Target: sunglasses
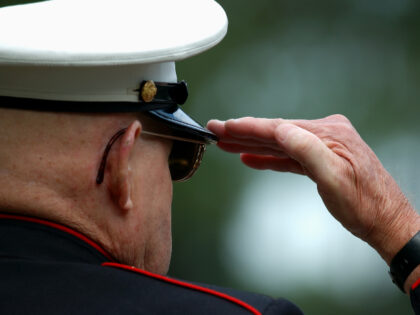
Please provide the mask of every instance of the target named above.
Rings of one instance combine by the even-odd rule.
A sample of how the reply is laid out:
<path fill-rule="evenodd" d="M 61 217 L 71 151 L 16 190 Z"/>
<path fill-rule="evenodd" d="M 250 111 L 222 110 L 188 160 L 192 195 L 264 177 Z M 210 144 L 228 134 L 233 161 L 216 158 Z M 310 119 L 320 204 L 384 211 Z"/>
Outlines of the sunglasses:
<path fill-rule="evenodd" d="M 171 177 L 173 181 L 184 181 L 192 177 L 195 172 L 199 167 L 206 148 L 206 144 L 194 140 L 181 138 L 170 135 L 160 134 L 159 133 L 142 130 L 141 134 L 159 137 L 173 140 L 172 148 L 168 160 Z M 127 129 L 126 128 L 120 130 L 111 137 L 104 151 L 98 172 L 97 174 L 96 183 L 100 184 L 103 182 L 107 158 L 107 157 L 112 146 L 120 136 L 124 134 Z"/>

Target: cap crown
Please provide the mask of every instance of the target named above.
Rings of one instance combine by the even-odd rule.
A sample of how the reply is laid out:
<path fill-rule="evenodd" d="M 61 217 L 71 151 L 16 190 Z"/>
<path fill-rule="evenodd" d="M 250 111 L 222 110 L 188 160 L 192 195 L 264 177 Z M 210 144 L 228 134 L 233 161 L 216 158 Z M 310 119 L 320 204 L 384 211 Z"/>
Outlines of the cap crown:
<path fill-rule="evenodd" d="M 33 4 L 5 7 L 0 10 L 0 64 L 11 64 L 84 65 L 98 65 L 150 63 L 179 60 L 199 53 L 217 44 L 227 32 L 227 18 L 222 8 L 214 0 L 65 0 L 52 0 Z"/>
<path fill-rule="evenodd" d="M 150 80 L 166 82 L 177 82 L 174 62 L 202 52 L 217 44 L 225 36 L 227 29 L 227 18 L 223 9 L 214 0 L 51 0 L 32 4 L 5 7 L 0 9 L 0 77 L 0 95 L 5 96 L 55 100 L 100 102 L 113 101 L 135 102 L 139 100 L 138 92 L 139 86 L 143 80 Z"/>

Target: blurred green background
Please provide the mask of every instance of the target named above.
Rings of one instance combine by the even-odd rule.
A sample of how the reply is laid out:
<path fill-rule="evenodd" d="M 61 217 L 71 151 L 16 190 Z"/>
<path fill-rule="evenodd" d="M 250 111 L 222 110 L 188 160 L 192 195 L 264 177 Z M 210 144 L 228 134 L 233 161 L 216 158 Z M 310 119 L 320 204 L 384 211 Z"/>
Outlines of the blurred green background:
<path fill-rule="evenodd" d="M 189 82 L 190 97 L 185 110 L 203 124 L 210 118 L 226 119 L 234 117 L 249 116 L 314 119 L 337 113 L 346 114 L 367 143 L 371 146 L 414 204 L 419 208 L 420 198 L 418 191 L 420 171 L 417 166 L 420 156 L 419 93 L 420 75 L 420 2 L 413 0 L 338 0 L 332 1 L 286 0 L 232 1 L 219 1 L 226 11 L 229 19 L 228 34 L 221 44 L 206 53 L 178 63 L 178 77 Z M 351 235 L 330 217 L 317 194 L 315 185 L 304 177 L 248 169 L 241 164 L 238 157 L 220 151 L 215 147 L 209 147 L 200 171 L 187 183 L 175 183 L 173 209 L 173 257 L 169 275 L 176 277 L 284 297 L 298 304 L 306 314 L 412 314 L 409 298 L 401 293 L 389 280 L 386 265 L 374 251 Z M 0 1 L 1 6 L 34 1 Z"/>
<path fill-rule="evenodd" d="M 229 29 L 226 38 L 215 48 L 201 55 L 178 63 L 178 77 L 189 81 L 190 95 L 186 110 L 203 123 L 212 118 L 225 119 L 248 116 L 314 119 L 337 113 L 346 115 L 393 175 L 414 204 L 420 205 L 419 185 L 420 136 L 420 91 L 420 2 L 407 0 L 389 1 L 342 0 L 338 1 L 296 1 L 262 0 L 258 1 L 219 1 L 226 11 L 229 19 Z M 376 252 L 352 236 L 330 217 L 317 196 L 316 187 L 308 180 L 300 176 L 255 171 L 242 166 L 238 158 L 210 146 L 199 173 L 188 182 L 175 184 L 173 211 L 174 248 L 170 275 L 191 280 L 211 283 L 288 298 L 301 307 L 306 314 L 412 314 L 409 299 L 392 284 L 387 273 L 388 268 Z"/>

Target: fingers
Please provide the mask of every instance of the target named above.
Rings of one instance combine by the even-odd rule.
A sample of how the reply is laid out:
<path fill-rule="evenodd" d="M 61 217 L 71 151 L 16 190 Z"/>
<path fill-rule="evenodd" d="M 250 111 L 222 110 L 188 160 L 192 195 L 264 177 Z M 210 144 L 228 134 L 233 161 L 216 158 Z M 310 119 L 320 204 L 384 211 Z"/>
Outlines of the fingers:
<path fill-rule="evenodd" d="M 208 122 L 206 127 L 212 132 L 215 134 L 221 139 L 227 138 L 228 136 L 225 130 L 225 123 L 226 122 L 214 119 Z"/>
<path fill-rule="evenodd" d="M 245 153 L 263 155 L 270 155 L 278 157 L 288 157 L 278 146 L 279 145 L 273 146 L 265 146 L 267 145 L 257 143 L 253 144 L 245 144 L 231 143 L 219 142 L 217 146 L 227 152 L 234 153 Z"/>
<path fill-rule="evenodd" d="M 311 132 L 319 129 L 318 125 L 340 117 L 331 117 L 314 122 L 302 120 L 265 119 L 259 118 L 245 117 L 224 122 L 213 120 L 208 123 L 207 127 L 220 138 L 218 146 L 226 151 L 236 153 L 248 153 L 242 156 L 243 163 L 251 167 L 261 169 L 273 169 L 281 171 L 290 171 L 301 174 L 305 170 L 310 177 L 317 182 L 331 182 L 335 178 L 333 169 L 339 163 L 338 158 L 327 146 L 319 136 Z"/>
<path fill-rule="evenodd" d="M 314 134 L 293 124 L 286 123 L 278 126 L 275 131 L 275 138 L 286 154 L 298 162 L 303 168 L 307 170 L 310 176 L 317 182 L 330 182 L 335 178 L 333 168 L 337 163 L 337 158 L 329 148 Z"/>
<path fill-rule="evenodd" d="M 290 158 L 286 157 L 279 158 L 281 157 L 268 156 L 249 154 L 241 154 L 241 159 L 244 164 L 252 168 L 260 170 L 268 170 L 266 169 L 282 172 L 290 172 L 303 175 L 305 174 L 304 170 L 300 164 L 296 161 Z"/>
<path fill-rule="evenodd" d="M 245 117 L 245 118 L 229 120 L 225 123 L 225 128 L 227 133 L 232 136 L 237 138 L 252 139 L 265 140 L 272 141 L 275 129 L 283 121 L 280 119 L 271 119 L 259 118 Z"/>
<path fill-rule="evenodd" d="M 284 120 L 280 119 L 269 119 L 246 117 L 245 118 L 233 119 L 224 122 L 216 120 L 212 120 L 207 124 L 207 128 L 218 136 L 220 140 L 226 143 L 239 143 L 243 144 L 248 143 L 262 143 L 275 144 L 274 134 L 275 128 Z"/>

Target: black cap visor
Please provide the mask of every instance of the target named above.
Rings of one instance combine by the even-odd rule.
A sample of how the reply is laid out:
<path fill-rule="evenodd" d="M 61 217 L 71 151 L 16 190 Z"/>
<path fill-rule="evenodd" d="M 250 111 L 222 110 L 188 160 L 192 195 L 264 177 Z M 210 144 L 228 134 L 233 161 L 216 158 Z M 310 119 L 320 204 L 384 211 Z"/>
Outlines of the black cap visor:
<path fill-rule="evenodd" d="M 147 131 L 152 134 L 163 135 L 171 139 L 192 142 L 206 144 L 216 143 L 218 140 L 217 136 L 199 124 L 178 107 L 175 105 L 171 107 L 164 109 L 151 110 L 143 113 L 145 116 L 150 117 L 153 123 L 148 124 Z"/>

